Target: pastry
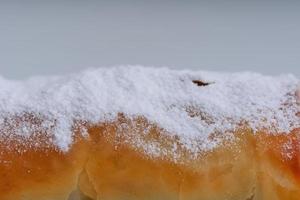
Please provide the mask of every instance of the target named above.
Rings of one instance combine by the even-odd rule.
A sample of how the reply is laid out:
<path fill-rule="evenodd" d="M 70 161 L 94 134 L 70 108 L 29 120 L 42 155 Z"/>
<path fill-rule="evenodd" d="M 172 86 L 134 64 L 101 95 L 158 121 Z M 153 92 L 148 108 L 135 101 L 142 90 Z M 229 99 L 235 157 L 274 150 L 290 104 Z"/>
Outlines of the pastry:
<path fill-rule="evenodd" d="M 22 81 L 0 80 L 0 200 L 7 200 L 174 200 L 300 200 L 300 132 L 298 79 L 292 75 L 285 75 L 274 77 L 247 72 L 241 73 L 225 73 L 171 70 L 166 68 L 148 68 L 137 66 L 91 69 L 74 75 L 55 77 L 37 77 Z"/>

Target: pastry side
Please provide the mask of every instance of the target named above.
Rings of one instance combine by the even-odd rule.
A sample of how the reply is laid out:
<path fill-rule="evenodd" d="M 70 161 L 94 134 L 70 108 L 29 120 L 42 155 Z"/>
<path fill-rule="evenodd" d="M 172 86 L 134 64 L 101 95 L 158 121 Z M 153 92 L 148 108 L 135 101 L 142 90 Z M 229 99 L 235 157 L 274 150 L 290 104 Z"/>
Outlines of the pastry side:
<path fill-rule="evenodd" d="M 88 135 L 83 136 L 78 132 L 74 133 L 74 142 L 67 152 L 62 152 L 53 146 L 44 145 L 48 148 L 36 148 L 27 146 L 25 142 L 31 143 L 33 138 L 28 138 L 22 142 L 12 140 L 0 142 L 1 159 L 0 166 L 0 199 L 6 200 L 17 199 L 40 200 L 102 199 L 113 200 L 130 199 L 135 200 L 146 199 L 176 199 L 187 200 L 200 199 L 207 200 L 219 199 L 245 200 L 250 199 L 254 200 L 273 199 L 299 199 L 300 192 L 299 135 L 299 130 L 295 129 L 291 133 L 273 135 L 266 132 L 262 132 L 255 134 L 249 129 L 240 129 L 234 133 L 235 139 L 224 139 L 222 144 L 210 151 L 202 152 L 195 156 L 183 147 L 178 147 L 177 153 L 178 157 L 175 162 L 172 156 L 167 154 L 154 157 L 148 154 L 141 148 L 137 148 L 131 145 L 126 138 L 116 132 L 118 125 L 129 122 L 121 116 L 116 121 L 109 123 L 101 123 L 87 127 Z M 158 128 L 153 128 L 148 135 L 141 135 L 141 140 L 158 144 L 163 151 L 170 151 L 173 145 L 179 145 L 177 140 L 161 133 Z"/>

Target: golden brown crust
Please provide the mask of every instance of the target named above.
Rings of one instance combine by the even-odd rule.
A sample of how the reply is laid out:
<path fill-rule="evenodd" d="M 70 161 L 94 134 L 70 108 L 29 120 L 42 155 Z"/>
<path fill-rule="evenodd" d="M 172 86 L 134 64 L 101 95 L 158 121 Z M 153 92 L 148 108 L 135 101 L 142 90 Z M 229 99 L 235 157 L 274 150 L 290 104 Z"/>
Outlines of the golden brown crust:
<path fill-rule="evenodd" d="M 151 199 L 210 200 L 219 199 L 244 200 L 248 199 L 265 200 L 263 199 L 282 200 L 286 199 L 295 200 L 299 199 L 300 193 L 300 168 L 299 129 L 287 134 L 272 135 L 265 132 L 254 134 L 249 130 L 240 130 L 235 132 L 235 140 L 228 141 L 211 151 L 202 154 L 192 159 L 184 151 L 178 162 L 164 157 L 153 157 L 123 141 L 124 138 L 118 136 L 114 127 L 118 125 L 118 122 L 88 127 L 89 138 L 84 138 L 77 135 L 72 146 L 68 152 L 60 152 L 54 147 L 36 149 L 23 147 L 26 151 L 19 152 L 8 148 L 7 142 L 0 143 L 1 160 L 0 165 L 0 200 L 20 199 L 33 200 L 65 200 L 72 196 L 72 198 L 113 200 L 124 199 L 138 200 L 143 199 Z M 168 149 L 170 143 L 177 142 L 161 134 L 158 129 L 154 129 L 152 135 L 144 139 L 158 142 L 162 146 Z"/>

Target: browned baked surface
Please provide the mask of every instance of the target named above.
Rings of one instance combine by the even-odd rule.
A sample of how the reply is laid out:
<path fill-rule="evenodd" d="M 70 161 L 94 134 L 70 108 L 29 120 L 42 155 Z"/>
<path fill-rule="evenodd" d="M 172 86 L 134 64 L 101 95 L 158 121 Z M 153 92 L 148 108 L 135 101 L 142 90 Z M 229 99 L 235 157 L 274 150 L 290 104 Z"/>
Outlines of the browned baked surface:
<path fill-rule="evenodd" d="M 61 152 L 54 147 L 40 148 L 35 148 L 23 146 L 15 150 L 10 149 L 7 145 L 15 146 L 12 139 L 9 143 L 3 141 L 0 145 L 1 158 L 0 167 L 0 200 L 18 199 L 39 200 L 65 200 L 69 198 L 117 200 L 118 199 L 152 199 L 209 200 L 216 199 L 246 200 L 251 199 L 263 200 L 271 199 L 275 200 L 296 199 L 300 198 L 299 129 L 287 134 L 272 135 L 264 132 L 254 134 L 248 130 L 235 131 L 235 140 L 228 141 L 211 151 L 202 153 L 192 159 L 183 149 L 181 158 L 176 162 L 167 157 L 154 157 L 148 155 L 140 149 L 134 148 L 127 143 L 122 141 L 124 138 L 117 136 L 115 129 L 119 122 L 117 121 L 112 123 L 99 124 L 88 128 L 89 137 L 76 137 L 74 143 L 68 152 Z M 166 148 L 175 141 L 163 135 L 156 128 L 151 135 L 143 139 L 155 141 Z"/>

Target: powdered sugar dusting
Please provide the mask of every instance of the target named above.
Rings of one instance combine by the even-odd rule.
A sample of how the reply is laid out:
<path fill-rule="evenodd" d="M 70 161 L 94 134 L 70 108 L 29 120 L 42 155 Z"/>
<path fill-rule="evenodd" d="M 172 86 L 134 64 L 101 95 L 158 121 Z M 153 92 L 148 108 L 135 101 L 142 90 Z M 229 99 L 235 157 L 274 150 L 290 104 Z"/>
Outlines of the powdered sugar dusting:
<path fill-rule="evenodd" d="M 299 108 L 296 97 L 296 92 L 299 80 L 292 75 L 286 75 L 275 77 L 265 76 L 255 73 L 229 73 L 178 71 L 165 68 L 148 68 L 137 66 L 125 66 L 123 67 L 93 69 L 69 76 L 59 77 L 47 77 L 32 78 L 26 81 L 11 81 L 0 78 L 0 121 L 1 137 L 7 137 L 7 133 L 21 136 L 28 137 L 36 132 L 45 132 L 53 134 L 53 143 L 62 150 L 67 150 L 72 143 L 72 129 L 74 121 L 86 121 L 90 123 L 96 123 L 113 120 L 117 117 L 118 113 L 122 113 L 129 117 L 143 116 L 152 123 L 163 129 L 167 134 L 179 136 L 183 143 L 192 149 L 194 141 L 202 141 L 202 150 L 210 149 L 216 146 L 217 142 L 206 142 L 211 134 L 221 134 L 232 131 L 242 125 L 246 125 L 255 131 L 266 128 L 274 132 L 288 132 L 295 128 L 300 127 L 300 121 L 297 115 Z M 21 119 L 15 122 L 16 116 L 24 116 L 24 113 L 34 113 L 35 117 L 42 119 L 35 124 L 31 124 Z M 144 148 L 155 152 L 153 144 L 150 144 Z M 195 84 L 194 80 L 198 80 L 208 84 Z M 86 130 L 82 133 L 87 135 Z"/>

